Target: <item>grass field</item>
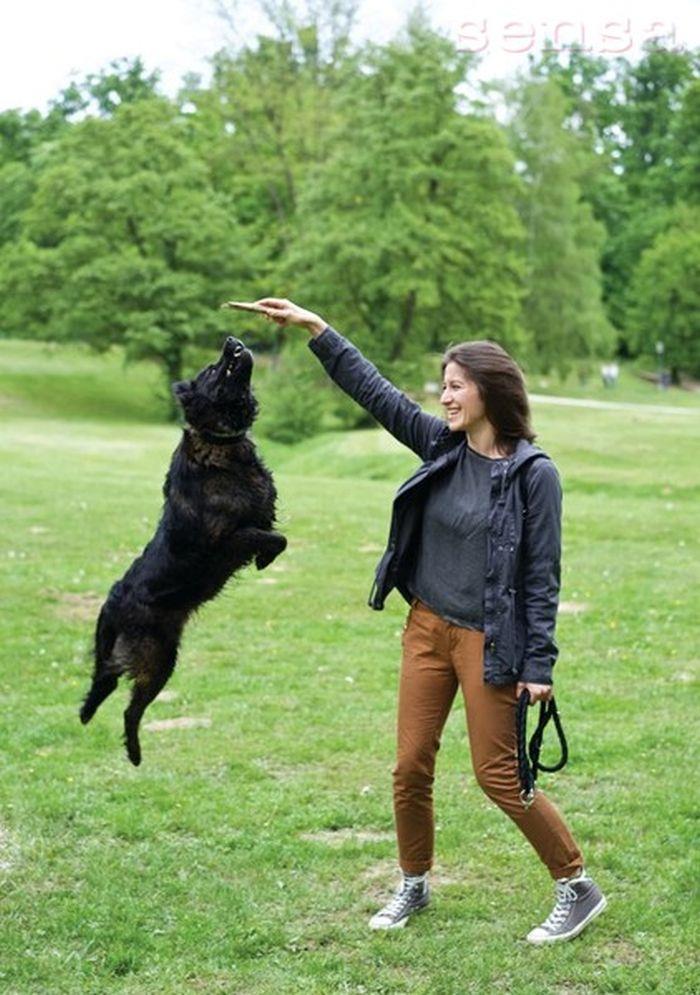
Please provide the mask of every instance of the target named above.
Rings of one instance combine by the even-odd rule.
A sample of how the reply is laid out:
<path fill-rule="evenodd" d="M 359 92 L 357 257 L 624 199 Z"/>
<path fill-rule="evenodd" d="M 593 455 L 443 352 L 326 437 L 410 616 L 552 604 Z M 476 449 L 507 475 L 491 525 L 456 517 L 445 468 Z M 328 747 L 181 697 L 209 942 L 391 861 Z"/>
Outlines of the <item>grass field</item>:
<path fill-rule="evenodd" d="M 697 706 L 700 557 L 698 525 L 700 413 L 696 404 L 684 415 L 575 409 L 535 406 L 538 441 L 558 462 L 565 490 L 563 583 L 555 689 L 570 742 L 571 764 L 558 775 L 542 775 L 542 785 L 564 810 L 610 908 L 579 940 L 551 949 L 533 949 L 522 937 L 551 910 L 552 882 L 516 828 L 482 796 L 471 775 L 461 707 L 456 705 L 446 727 L 436 786 L 438 829 L 433 904 L 403 932 L 376 936 L 365 921 L 396 883 L 391 807 L 394 707 L 400 632 L 406 606 L 394 594 L 381 614 L 365 607 L 374 566 L 384 544 L 392 493 L 416 460 L 381 431 L 327 434 L 291 448 L 260 442 L 280 490 L 280 526 L 289 538 L 288 552 L 265 573 L 245 572 L 188 626 L 174 678 L 144 719 L 142 768 L 129 766 L 120 742 L 124 687 L 108 699 L 89 727 L 80 727 L 76 710 L 88 684 L 90 643 L 96 610 L 109 587 L 149 538 L 159 515 L 161 482 L 179 431 L 161 423 L 149 396 L 152 374 L 145 366 L 125 374 L 114 360 L 0 342 L 2 653 L 0 683 L 4 711 L 0 779 L 0 988 L 3 995 L 179 995 L 190 992 L 271 995 L 357 993 L 584 995 L 591 993 L 691 993 L 700 990 L 697 955 Z"/>

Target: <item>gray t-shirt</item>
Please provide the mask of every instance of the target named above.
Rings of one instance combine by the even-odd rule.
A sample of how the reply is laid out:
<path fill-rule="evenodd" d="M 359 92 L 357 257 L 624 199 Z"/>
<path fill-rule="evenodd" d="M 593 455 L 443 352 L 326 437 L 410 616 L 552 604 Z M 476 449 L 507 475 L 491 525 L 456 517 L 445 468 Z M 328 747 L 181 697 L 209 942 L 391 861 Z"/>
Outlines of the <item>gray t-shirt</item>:
<path fill-rule="evenodd" d="M 487 531 L 490 503 L 491 469 L 496 460 L 481 455 L 464 443 L 450 472 L 434 477 L 425 502 L 419 544 L 413 570 L 408 585 L 410 592 L 446 620 L 459 626 L 483 630 L 484 618 L 483 608 L 487 546 Z"/>

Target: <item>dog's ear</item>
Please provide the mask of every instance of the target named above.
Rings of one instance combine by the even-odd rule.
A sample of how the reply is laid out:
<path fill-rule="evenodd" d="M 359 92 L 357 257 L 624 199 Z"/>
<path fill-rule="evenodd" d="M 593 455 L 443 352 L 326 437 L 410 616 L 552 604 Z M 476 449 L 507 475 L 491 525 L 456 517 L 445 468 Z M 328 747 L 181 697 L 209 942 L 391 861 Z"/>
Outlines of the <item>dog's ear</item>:
<path fill-rule="evenodd" d="M 190 401 L 193 395 L 193 383 L 190 379 L 185 381 L 177 382 L 172 384 L 172 391 L 177 400 L 184 406 Z"/>

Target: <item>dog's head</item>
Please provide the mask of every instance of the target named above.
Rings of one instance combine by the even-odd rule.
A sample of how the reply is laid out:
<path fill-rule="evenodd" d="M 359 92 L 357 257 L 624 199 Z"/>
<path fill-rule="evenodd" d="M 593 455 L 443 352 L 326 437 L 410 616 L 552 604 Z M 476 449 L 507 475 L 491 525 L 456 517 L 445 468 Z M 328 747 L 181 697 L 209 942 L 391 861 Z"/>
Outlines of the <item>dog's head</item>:
<path fill-rule="evenodd" d="M 257 413 L 257 404 L 251 390 L 250 382 L 253 365 L 252 353 L 238 340 L 230 336 L 225 341 L 220 359 L 206 367 L 193 379 L 173 384 L 173 392 L 183 409 L 187 422 L 193 428 L 219 435 L 233 435 L 250 427 Z"/>

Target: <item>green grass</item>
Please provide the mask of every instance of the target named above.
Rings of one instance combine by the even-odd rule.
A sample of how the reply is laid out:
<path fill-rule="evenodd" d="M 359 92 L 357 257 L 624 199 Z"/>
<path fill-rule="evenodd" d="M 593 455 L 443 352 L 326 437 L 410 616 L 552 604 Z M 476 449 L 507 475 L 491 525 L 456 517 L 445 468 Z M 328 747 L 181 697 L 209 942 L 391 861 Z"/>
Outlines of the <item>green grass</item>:
<path fill-rule="evenodd" d="M 266 573 L 245 572 L 189 624 L 168 696 L 151 706 L 144 721 L 189 716 L 212 724 L 143 733 L 144 764 L 138 771 L 127 764 L 120 741 L 124 688 L 109 699 L 86 730 L 77 722 L 77 706 L 88 685 L 91 631 L 99 600 L 151 535 L 159 513 L 161 483 L 178 430 L 155 422 L 144 368 L 116 377 L 90 356 L 38 356 L 34 347 L 0 344 L 2 499 L 0 692 L 4 703 L 0 797 L 0 991 L 13 995 L 237 993 L 359 993 L 569 995 L 698 991 L 692 851 L 697 842 L 697 597 L 700 556 L 697 524 L 699 419 L 648 411 L 625 413 L 534 405 L 538 441 L 558 461 L 565 489 L 563 600 L 588 607 L 560 617 L 556 689 L 572 751 L 568 768 L 541 781 L 568 819 L 610 907 L 580 940 L 552 949 L 532 949 L 522 938 L 551 908 L 549 876 L 512 824 L 480 794 L 470 771 L 461 707 L 456 705 L 446 727 L 436 786 L 438 827 L 435 901 L 415 924 L 393 936 L 370 934 L 365 921 L 395 883 L 390 777 L 399 638 L 405 607 L 394 594 L 381 614 L 365 607 L 373 569 L 384 542 L 392 493 L 416 460 L 380 431 L 324 435 L 293 448 L 260 444 L 280 490 L 280 521 L 290 548 Z"/>

